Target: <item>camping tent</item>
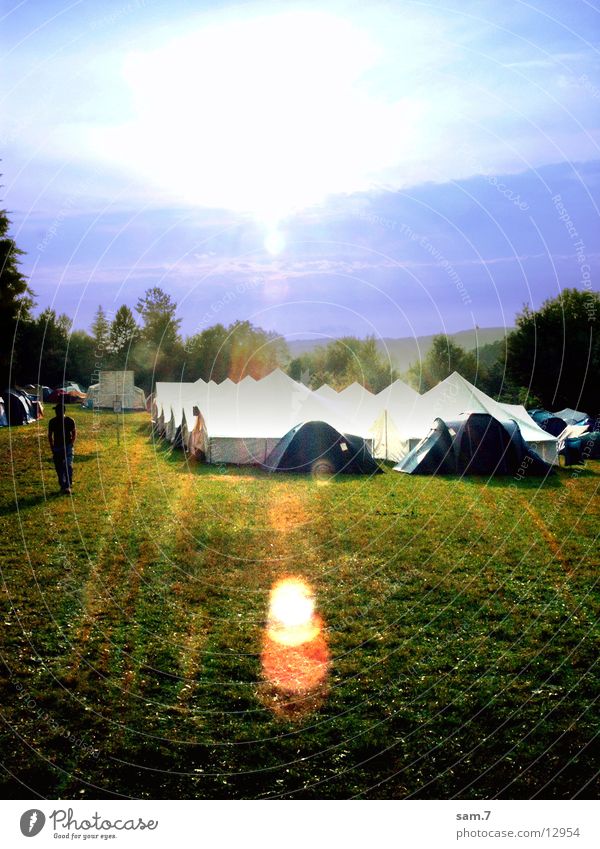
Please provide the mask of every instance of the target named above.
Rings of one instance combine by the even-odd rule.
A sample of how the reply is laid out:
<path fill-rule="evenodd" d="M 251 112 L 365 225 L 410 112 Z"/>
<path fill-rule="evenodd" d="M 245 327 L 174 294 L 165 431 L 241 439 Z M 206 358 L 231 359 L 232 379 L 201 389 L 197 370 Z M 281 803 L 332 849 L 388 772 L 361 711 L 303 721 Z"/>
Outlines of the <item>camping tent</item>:
<path fill-rule="evenodd" d="M 2 397 L 0 397 L 0 427 L 8 426 L 8 420 L 6 415 L 4 401 Z"/>
<path fill-rule="evenodd" d="M 556 438 L 538 427 L 521 405 L 511 405 L 497 402 L 473 385 L 455 371 L 450 376 L 422 395 L 405 404 L 403 410 L 397 413 L 386 411 L 373 426 L 374 438 L 381 447 L 387 434 L 388 458 L 398 460 L 402 459 L 429 433 L 432 421 L 439 417 L 444 421 L 453 420 L 468 412 L 485 413 L 504 423 L 516 422 L 527 445 L 549 463 L 557 463 Z M 375 455 L 380 456 L 376 449 Z"/>
<path fill-rule="evenodd" d="M 336 393 L 315 393 L 303 384 L 295 381 L 278 368 L 259 381 L 248 377 L 236 384 L 228 380 L 218 384 L 157 384 L 154 415 L 157 428 L 173 439 L 181 415 L 183 440 L 191 455 L 212 463 L 254 464 L 263 463 L 280 439 L 299 422 L 322 419 L 342 432 L 350 420 L 351 400 L 340 401 Z"/>
<path fill-rule="evenodd" d="M 376 458 L 390 460 L 398 460 L 410 450 L 409 440 L 402 431 L 403 426 L 415 420 L 417 410 L 421 397 L 412 387 L 400 380 L 396 381 L 374 396 L 373 412 L 369 429 L 369 434 L 373 441 L 373 453 Z M 429 422 L 421 428 L 426 432 Z M 414 445 L 418 441 L 420 437 L 414 437 Z"/>
<path fill-rule="evenodd" d="M 600 432 L 596 431 L 589 431 L 586 427 L 584 432 L 577 435 L 566 436 L 562 435 L 559 444 L 559 453 L 563 455 L 567 466 L 584 463 L 588 460 L 593 459 L 600 459 Z M 580 428 L 574 427 L 566 430 L 573 432 Z"/>
<path fill-rule="evenodd" d="M 48 398 L 48 402 L 55 404 L 59 402 L 59 401 L 65 404 L 80 404 L 86 400 L 86 394 L 74 389 L 59 388 L 52 391 L 52 392 Z"/>
<path fill-rule="evenodd" d="M 574 410 L 571 408 L 565 408 L 552 414 L 554 416 L 564 421 L 568 425 L 575 425 L 579 424 L 588 418 L 588 414 Z"/>
<path fill-rule="evenodd" d="M 312 394 L 308 388 L 294 381 L 278 368 L 260 381 L 245 379 L 236 384 L 229 380 L 217 384 L 207 385 L 206 391 L 188 396 L 196 398 L 192 408 L 185 413 L 186 428 L 189 432 L 188 447 L 191 453 L 205 458 L 208 462 L 215 463 L 254 464 L 263 462 L 282 436 L 299 420 L 303 420 L 302 406 Z M 197 413 L 193 414 L 193 406 L 197 407 Z M 190 427 L 192 418 L 195 423 Z"/>
<path fill-rule="evenodd" d="M 305 385 L 292 379 L 280 369 L 276 369 L 260 381 L 247 376 L 237 384 L 228 379 L 219 384 L 200 380 L 193 383 L 157 383 L 152 404 L 152 414 L 155 431 L 176 444 L 180 437 L 184 446 L 192 455 L 213 463 L 262 463 L 281 438 L 297 423 L 314 420 L 325 421 L 340 432 L 351 432 L 366 437 L 378 410 L 374 395 L 356 383 L 339 394 L 327 386 L 314 393 Z"/>
<path fill-rule="evenodd" d="M 527 411 L 529 415 L 540 428 L 553 436 L 558 437 L 567 426 L 567 422 L 555 415 L 543 409 L 534 409 Z"/>
<path fill-rule="evenodd" d="M 21 393 L 14 390 L 8 389 L 3 391 L 4 408 L 8 423 L 11 426 L 26 424 L 36 420 L 36 415 L 32 409 L 31 402 L 25 393 Z"/>
<path fill-rule="evenodd" d="M 526 446 L 516 422 L 500 422 L 488 413 L 467 413 L 453 421 L 443 421 L 440 417 L 436 418 L 428 435 L 396 466 L 394 470 L 412 474 L 510 475 L 519 477 L 547 475 L 552 467 L 542 460 L 536 452 Z"/>
<path fill-rule="evenodd" d="M 277 444 L 270 453 L 263 466 L 270 471 L 305 472 L 332 474 L 347 473 L 356 474 L 374 474 L 380 471 L 364 440 L 360 437 L 342 434 L 326 422 L 312 421 L 298 425 L 290 430 Z"/>

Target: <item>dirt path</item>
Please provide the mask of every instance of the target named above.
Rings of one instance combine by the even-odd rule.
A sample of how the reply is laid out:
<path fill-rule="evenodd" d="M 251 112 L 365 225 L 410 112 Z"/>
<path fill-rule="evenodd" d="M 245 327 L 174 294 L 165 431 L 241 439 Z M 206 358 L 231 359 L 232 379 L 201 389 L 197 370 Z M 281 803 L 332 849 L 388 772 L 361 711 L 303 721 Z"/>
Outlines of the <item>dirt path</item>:
<path fill-rule="evenodd" d="M 275 490 L 267 509 L 267 515 L 270 526 L 280 533 L 286 534 L 299 529 L 308 522 L 309 516 L 303 500 L 299 498 L 297 494 L 289 491 L 283 485 L 281 489 Z"/>

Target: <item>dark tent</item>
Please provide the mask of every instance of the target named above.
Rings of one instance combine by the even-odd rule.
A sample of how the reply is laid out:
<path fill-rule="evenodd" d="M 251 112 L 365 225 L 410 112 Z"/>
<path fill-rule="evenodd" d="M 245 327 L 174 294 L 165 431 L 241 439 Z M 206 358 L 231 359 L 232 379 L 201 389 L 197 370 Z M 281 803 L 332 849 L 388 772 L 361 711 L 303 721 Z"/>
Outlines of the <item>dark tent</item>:
<path fill-rule="evenodd" d="M 439 418 L 435 420 L 430 433 L 395 467 L 396 471 L 414 474 L 511 475 L 520 477 L 546 475 L 552 469 L 524 442 L 517 424 L 513 422 L 502 423 L 490 415 L 483 413 L 467 413 L 455 421 L 445 422 Z"/>
<path fill-rule="evenodd" d="M 535 409 L 527 411 L 530 416 L 541 429 L 554 436 L 559 436 L 568 424 L 563 419 L 545 410 L 539 409 Z"/>
<path fill-rule="evenodd" d="M 600 432 L 600 414 L 595 416 L 591 416 L 584 420 L 581 424 L 587 426 L 590 432 Z"/>
<path fill-rule="evenodd" d="M 552 414 L 554 416 L 564 421 L 568 425 L 577 425 L 588 419 L 588 414 L 583 412 L 578 411 L 571 408 L 565 408 Z"/>
<path fill-rule="evenodd" d="M 582 464 L 591 459 L 600 459 L 600 432 L 596 431 L 592 431 L 573 438 L 567 438 L 558 452 L 565 457 L 565 466 L 577 464 Z"/>
<path fill-rule="evenodd" d="M 448 428 L 442 419 L 436 418 L 428 435 L 421 440 L 418 444 L 394 469 L 412 474 L 422 474 L 426 475 L 441 474 L 455 474 L 457 470 L 453 447 L 453 440 Z"/>
<path fill-rule="evenodd" d="M 304 472 L 312 472 L 318 474 L 374 474 L 381 471 L 372 456 L 364 440 L 357 436 L 341 434 L 333 427 L 323 421 L 313 421 L 295 426 L 280 440 L 267 457 L 263 467 L 271 471 Z"/>
<path fill-rule="evenodd" d="M 583 460 L 592 459 L 600 459 L 600 432 L 596 431 L 591 431 L 578 438 L 581 444 L 581 454 Z"/>
<path fill-rule="evenodd" d="M 22 425 L 35 420 L 35 415 L 31 408 L 31 403 L 26 395 L 10 389 L 6 389 L 3 393 L 6 417 L 10 426 Z"/>

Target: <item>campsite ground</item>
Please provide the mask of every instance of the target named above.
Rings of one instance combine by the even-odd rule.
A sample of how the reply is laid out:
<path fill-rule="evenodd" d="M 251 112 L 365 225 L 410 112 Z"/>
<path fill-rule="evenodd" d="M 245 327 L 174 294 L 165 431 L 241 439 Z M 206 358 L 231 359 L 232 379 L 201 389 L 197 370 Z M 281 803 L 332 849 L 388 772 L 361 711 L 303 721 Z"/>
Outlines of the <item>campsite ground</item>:
<path fill-rule="evenodd" d="M 79 411 L 74 499 L 58 496 L 45 440 L 45 423 L 0 431 L 2 567 L 1 726 L 2 797 L 273 797 L 553 797 L 590 796 L 598 767 L 598 511 L 599 463 L 560 472 L 547 482 L 412 477 L 390 473 L 371 478 L 341 478 L 331 482 L 191 464 L 150 438 L 147 415 L 127 415 L 117 438 L 116 415 Z M 283 574 L 302 574 L 315 589 L 332 660 L 327 685 L 301 709 L 285 708 L 261 681 L 261 651 L 269 588 Z"/>

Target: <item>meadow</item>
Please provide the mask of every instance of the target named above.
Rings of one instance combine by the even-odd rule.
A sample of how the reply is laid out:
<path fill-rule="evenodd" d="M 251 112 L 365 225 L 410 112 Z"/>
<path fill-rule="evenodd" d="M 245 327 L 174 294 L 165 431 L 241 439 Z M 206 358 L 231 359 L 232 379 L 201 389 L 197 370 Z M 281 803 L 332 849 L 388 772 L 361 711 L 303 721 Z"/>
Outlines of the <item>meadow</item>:
<path fill-rule="evenodd" d="M 560 471 L 545 481 L 408 477 L 387 470 L 374 478 L 343 476 L 330 481 L 195 463 L 152 437 L 147 414 L 114 415 L 75 410 L 78 427 L 73 498 L 59 496 L 46 440 L 46 422 L 0 431 L 0 561 L 2 569 L 0 652 L 2 797 L 101 798 L 589 798 L 598 791 L 599 601 L 598 498 L 600 463 Z M 301 575 L 313 587 L 331 659 L 328 676 L 317 692 L 282 701 L 263 680 L 261 659 L 269 590 L 284 575 Z"/>

